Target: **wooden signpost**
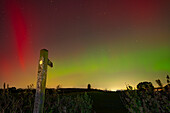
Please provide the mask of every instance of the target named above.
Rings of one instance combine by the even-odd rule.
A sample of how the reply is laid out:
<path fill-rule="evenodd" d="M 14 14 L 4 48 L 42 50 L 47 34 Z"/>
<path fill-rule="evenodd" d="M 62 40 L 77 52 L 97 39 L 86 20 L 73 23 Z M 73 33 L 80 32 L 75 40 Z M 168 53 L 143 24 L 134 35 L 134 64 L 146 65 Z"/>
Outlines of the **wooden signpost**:
<path fill-rule="evenodd" d="M 47 65 L 50 65 L 48 66 L 53 67 L 53 63 L 48 59 L 48 50 L 44 49 L 43 48 L 40 52 L 40 56 L 38 70 L 37 85 L 36 92 L 35 96 L 34 109 L 33 113 L 43 113 L 44 102 L 45 96 L 46 81 L 47 75 Z"/>

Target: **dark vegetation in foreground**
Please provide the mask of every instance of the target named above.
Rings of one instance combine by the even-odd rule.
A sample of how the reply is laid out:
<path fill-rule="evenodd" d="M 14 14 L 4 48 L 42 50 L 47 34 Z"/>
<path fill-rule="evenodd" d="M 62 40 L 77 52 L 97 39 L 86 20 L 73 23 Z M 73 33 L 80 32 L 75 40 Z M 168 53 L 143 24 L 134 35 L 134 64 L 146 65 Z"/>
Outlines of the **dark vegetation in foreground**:
<path fill-rule="evenodd" d="M 65 111 L 68 113 L 113 113 L 111 112 L 118 113 L 124 113 L 128 112 L 121 101 L 119 95 L 120 92 L 102 91 L 103 90 L 91 89 L 86 89 L 64 88 L 61 88 L 57 89 L 46 89 L 45 101 L 44 108 L 44 112 L 47 113 L 65 113 Z M 6 90 L 5 94 L 3 94 L 3 90 L 0 90 L 1 95 L 0 96 L 0 100 L 4 100 L 0 102 L 0 113 L 4 113 L 8 112 L 12 113 L 32 113 L 33 111 L 34 103 L 34 99 L 35 89 L 21 89 L 13 90 L 12 89 L 8 91 Z"/>
<path fill-rule="evenodd" d="M 127 90 L 121 93 L 121 99 L 125 106 L 128 110 L 129 112 L 134 113 L 170 113 L 170 90 L 169 77 L 167 74 L 167 85 L 163 86 L 162 82 L 159 79 L 155 81 L 159 86 L 159 88 L 154 88 L 151 82 L 142 82 L 137 85 L 137 88 L 138 90 L 132 88 L 132 86 L 128 85 L 127 86 Z"/>
<path fill-rule="evenodd" d="M 151 82 L 142 82 L 137 85 L 137 89 L 133 89 L 131 85 L 127 85 L 127 90 L 114 92 L 110 91 L 106 91 L 94 89 L 91 89 L 91 87 L 89 84 L 87 89 L 73 88 L 62 88 L 58 87 L 55 89 L 46 89 L 44 109 L 44 113 L 125 113 L 129 112 L 134 113 L 169 113 L 170 111 L 170 91 L 169 76 L 167 76 L 167 85 L 163 86 L 163 85 L 159 79 L 155 81 L 159 86 L 158 88 L 154 88 Z M 35 92 L 35 88 L 34 90 L 31 85 L 26 89 L 21 89 L 9 88 L 9 87 L 6 89 L 4 84 L 4 89 L 0 89 L 0 113 L 31 113 L 33 112 Z"/>

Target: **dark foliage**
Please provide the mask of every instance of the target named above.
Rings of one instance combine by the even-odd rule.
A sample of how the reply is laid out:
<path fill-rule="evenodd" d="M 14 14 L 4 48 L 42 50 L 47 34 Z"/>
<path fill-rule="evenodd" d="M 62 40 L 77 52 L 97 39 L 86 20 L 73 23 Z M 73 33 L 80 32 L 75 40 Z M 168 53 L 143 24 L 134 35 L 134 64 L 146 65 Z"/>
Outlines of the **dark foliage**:
<path fill-rule="evenodd" d="M 151 90 L 152 92 L 154 89 L 154 87 L 151 82 L 141 82 L 137 85 L 137 89 L 141 91 Z"/>

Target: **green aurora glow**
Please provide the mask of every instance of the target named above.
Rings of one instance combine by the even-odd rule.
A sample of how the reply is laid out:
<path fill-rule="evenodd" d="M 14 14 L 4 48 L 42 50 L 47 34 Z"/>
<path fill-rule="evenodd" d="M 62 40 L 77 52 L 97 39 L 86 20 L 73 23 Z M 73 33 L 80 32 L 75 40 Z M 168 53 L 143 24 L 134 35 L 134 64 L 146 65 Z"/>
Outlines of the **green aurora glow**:
<path fill-rule="evenodd" d="M 90 82 L 95 81 L 96 75 L 98 75 L 102 78 L 105 79 L 106 75 L 109 79 L 112 79 L 112 82 L 115 82 L 115 78 L 119 77 L 117 76 L 122 76 L 122 73 L 131 73 L 132 75 L 128 77 L 124 77 L 126 78 L 126 82 L 131 80 L 133 77 L 133 79 L 140 78 L 148 78 L 148 80 L 152 80 L 154 84 L 153 75 L 147 76 L 152 72 L 158 73 L 165 72 L 169 73 L 170 71 L 170 51 L 169 53 L 170 47 L 161 47 L 163 48 L 158 47 L 160 48 L 145 49 L 137 50 L 129 52 L 120 52 L 106 51 L 110 48 L 91 50 L 89 50 L 80 55 L 81 56 L 66 59 L 62 60 L 57 60 L 53 61 L 55 65 L 53 69 L 49 69 L 49 72 L 48 81 L 56 80 L 59 78 L 64 79 L 65 77 L 63 76 L 71 77 L 71 75 L 76 75 L 82 77 L 82 79 L 90 76 L 92 77 L 89 77 L 95 79 Z M 165 79 L 165 75 L 158 79 L 164 80 Z M 101 80 L 100 83 L 102 84 L 106 82 Z M 121 80 L 125 75 L 122 77 L 120 77 L 119 81 L 122 81 Z M 142 73 L 143 77 L 140 77 Z M 87 80 L 85 79 L 85 81 L 89 81 L 87 78 Z M 132 84 L 135 85 L 137 84 Z"/>
<path fill-rule="evenodd" d="M 15 0 L 11 1 L 7 0 L 0 0 L 0 18 L 1 22 L 0 33 L 0 46 L 1 50 L 0 61 L 1 62 L 0 69 L 0 88 L 2 88 L 4 82 L 8 83 L 11 87 L 24 88 L 33 83 L 35 87 L 37 78 L 39 51 L 44 48 L 49 50 L 49 58 L 54 64 L 53 68 L 48 67 L 47 76 L 47 87 L 55 88 L 59 83 L 64 87 L 78 87 L 76 88 L 86 87 L 90 83 L 93 88 L 111 89 L 113 90 L 126 88 L 125 82 L 135 87 L 139 82 L 148 81 L 152 82 L 154 86 L 157 86 L 155 82 L 156 79 L 160 79 L 166 85 L 166 75 L 170 75 L 170 20 L 170 16 L 169 12 L 170 6 L 170 1 L 135 0 L 130 1 L 124 0 L 77 0 L 73 2 L 70 0 L 44 0 L 40 1 L 30 0 Z"/>

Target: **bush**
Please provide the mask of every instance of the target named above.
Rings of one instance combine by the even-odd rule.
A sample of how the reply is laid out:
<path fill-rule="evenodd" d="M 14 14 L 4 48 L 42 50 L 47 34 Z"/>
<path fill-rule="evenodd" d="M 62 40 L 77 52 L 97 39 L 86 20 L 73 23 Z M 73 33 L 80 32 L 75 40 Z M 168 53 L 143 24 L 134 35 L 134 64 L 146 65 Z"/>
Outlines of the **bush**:
<path fill-rule="evenodd" d="M 44 107 L 45 107 L 45 111 L 47 112 L 54 113 L 52 112 L 59 113 L 63 112 L 72 113 L 91 113 L 92 111 L 92 102 L 91 98 L 87 95 L 87 93 L 82 94 L 70 95 L 60 95 L 56 94 L 55 96 L 50 96 L 47 91 L 46 98 L 45 103 L 46 103 Z"/>
<path fill-rule="evenodd" d="M 134 113 L 169 113 L 170 111 L 170 98 L 168 97 L 170 92 L 168 92 L 164 90 L 160 91 L 144 90 L 137 90 L 132 88 L 132 86 L 126 86 L 127 88 L 127 90 L 121 93 L 120 97 L 122 101 L 125 106 L 129 111 L 129 112 Z"/>
<path fill-rule="evenodd" d="M 153 91 L 154 89 L 154 87 L 151 82 L 141 82 L 137 85 L 137 89 L 141 91 L 145 91 L 148 90 Z"/>

